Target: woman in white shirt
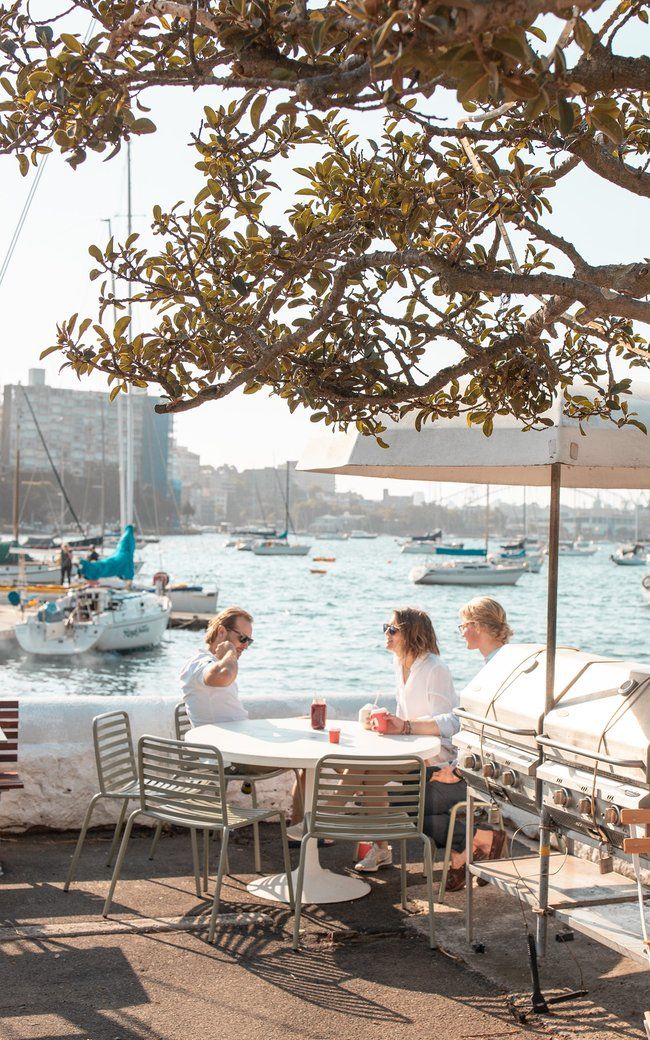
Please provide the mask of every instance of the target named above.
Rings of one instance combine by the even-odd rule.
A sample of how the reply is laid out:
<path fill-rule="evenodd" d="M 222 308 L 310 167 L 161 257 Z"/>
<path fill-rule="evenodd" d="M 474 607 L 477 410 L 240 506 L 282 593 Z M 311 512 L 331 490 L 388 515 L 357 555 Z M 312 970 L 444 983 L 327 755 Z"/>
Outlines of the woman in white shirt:
<path fill-rule="evenodd" d="M 452 762 L 456 756 L 450 739 L 459 728 L 459 722 L 452 710 L 459 704 L 450 671 L 441 657 L 435 632 L 429 615 L 417 608 L 407 607 L 394 610 L 391 621 L 384 625 L 386 649 L 394 654 L 397 705 L 396 714 L 388 717 L 388 731 L 395 734 L 417 732 L 441 736 L 441 750 L 426 772 L 428 780 L 438 768 Z M 373 872 L 392 863 L 392 848 L 385 842 L 374 843 L 367 855 L 355 866 L 360 872 Z M 428 803 L 424 811 L 427 817 L 433 813 Z M 437 845 L 440 834 L 432 834 Z M 431 800 L 427 783 L 427 803 Z"/>
<path fill-rule="evenodd" d="M 466 800 L 466 783 L 452 765 L 455 759 L 451 738 L 461 725 L 452 710 L 458 703 L 449 674 L 449 693 L 436 700 L 433 690 L 438 683 L 445 690 L 444 674 L 450 672 L 440 659 L 434 630 L 427 615 L 411 608 L 405 611 L 395 611 L 390 624 L 386 627 L 386 647 L 395 654 L 395 666 L 398 685 L 398 713 L 389 719 L 389 729 L 392 733 L 441 735 L 443 748 L 436 765 L 427 769 L 427 782 L 425 796 L 424 829 L 439 848 L 445 846 L 453 805 Z M 512 636 L 503 607 L 490 597 L 477 597 L 461 608 L 459 630 L 470 650 L 479 650 L 486 664 Z M 465 886 L 465 828 L 462 820 L 457 818 L 453 838 L 451 860 L 446 886 L 448 891 L 457 891 Z M 501 855 L 505 844 L 505 832 L 478 828 L 474 834 L 474 859 L 496 859 Z M 429 641 L 434 648 L 428 652 L 429 665 L 418 665 L 420 658 L 413 656 L 412 636 L 413 626 L 412 614 L 422 615 L 422 631 L 427 631 L 427 621 L 430 628 Z M 357 864 L 357 869 L 375 870 L 392 862 L 392 855 L 380 848 L 380 852 L 370 857 L 370 867 Z M 428 716 L 411 714 L 411 709 L 420 709 L 423 705 L 422 697 L 429 698 L 428 703 L 435 707 Z"/>

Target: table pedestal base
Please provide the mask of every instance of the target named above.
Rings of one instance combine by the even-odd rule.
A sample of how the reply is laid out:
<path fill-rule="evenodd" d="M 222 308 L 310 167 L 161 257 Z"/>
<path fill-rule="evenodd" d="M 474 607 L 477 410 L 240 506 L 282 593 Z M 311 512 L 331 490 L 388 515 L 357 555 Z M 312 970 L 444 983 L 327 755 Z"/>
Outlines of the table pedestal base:
<path fill-rule="evenodd" d="M 366 895 L 370 890 L 370 885 L 360 879 L 339 874 L 322 868 L 318 865 L 316 869 L 312 868 L 309 872 L 305 871 L 301 904 L 319 904 L 343 902 L 358 899 Z M 275 875 L 259 878 L 248 884 L 247 889 L 252 895 L 265 900 L 289 904 L 285 873 Z M 293 870 L 292 875 L 294 891 L 297 883 L 297 870 Z"/>

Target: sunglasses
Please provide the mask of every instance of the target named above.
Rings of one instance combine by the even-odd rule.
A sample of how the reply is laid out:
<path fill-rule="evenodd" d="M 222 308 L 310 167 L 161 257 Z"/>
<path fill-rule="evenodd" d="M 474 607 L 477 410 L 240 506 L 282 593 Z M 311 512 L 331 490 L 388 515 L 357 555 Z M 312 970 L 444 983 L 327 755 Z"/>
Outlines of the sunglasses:
<path fill-rule="evenodd" d="M 239 641 L 241 645 L 246 646 L 252 645 L 254 641 L 253 637 L 243 634 L 234 628 L 228 631 L 235 633 L 239 637 Z"/>
<path fill-rule="evenodd" d="M 388 634 L 393 636 L 401 630 L 400 626 L 385 623 L 382 626 L 384 634 Z"/>

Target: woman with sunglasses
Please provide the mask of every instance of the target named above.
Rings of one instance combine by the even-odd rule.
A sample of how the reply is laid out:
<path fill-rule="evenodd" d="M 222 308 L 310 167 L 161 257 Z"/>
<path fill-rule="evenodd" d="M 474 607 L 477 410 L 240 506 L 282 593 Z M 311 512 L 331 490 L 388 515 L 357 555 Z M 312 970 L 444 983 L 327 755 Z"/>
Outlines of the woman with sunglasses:
<path fill-rule="evenodd" d="M 425 831 L 434 841 L 437 847 L 445 847 L 450 822 L 450 815 L 454 805 L 466 800 L 466 783 L 453 767 L 455 756 L 450 740 L 459 727 L 458 719 L 451 713 L 458 699 L 448 711 L 430 719 L 408 717 L 403 711 L 400 716 L 400 699 L 398 686 L 398 716 L 389 719 L 390 731 L 395 733 L 438 734 L 442 737 L 443 752 L 448 751 L 448 761 L 442 765 L 435 764 L 427 769 L 424 826 Z M 512 636 L 503 607 L 496 601 L 488 597 L 477 597 L 461 608 L 459 631 L 464 638 L 468 649 L 478 649 L 483 658 L 483 663 L 487 663 Z M 465 829 L 463 821 L 457 817 L 452 843 L 451 862 L 446 885 L 447 891 L 457 891 L 465 887 Z M 498 859 L 501 854 L 505 843 L 505 832 L 477 828 L 474 838 L 473 855 L 476 860 Z M 387 637 L 386 646 L 396 654 L 396 673 L 402 642 L 394 643 L 395 636 L 389 631 L 400 620 L 396 611 L 390 626 L 385 626 Z"/>
<path fill-rule="evenodd" d="M 458 703 L 450 670 L 441 658 L 436 635 L 429 614 L 417 608 L 407 607 L 394 610 L 390 622 L 383 626 L 387 650 L 394 654 L 394 662 L 397 708 L 396 714 L 387 716 L 387 732 L 394 734 L 433 734 L 441 737 L 441 751 L 427 770 L 427 780 L 434 778 L 442 767 L 456 759 L 451 737 L 459 728 L 459 722 L 453 712 Z M 447 786 L 451 781 L 444 781 L 445 785 L 426 783 L 425 828 L 437 845 L 445 843 L 450 810 L 455 800 Z M 377 842 L 356 866 L 357 871 L 372 872 L 392 864 L 392 848 L 385 842 Z M 457 777 L 453 776 L 454 789 L 459 782 Z M 374 719 L 370 726 L 378 728 Z"/>

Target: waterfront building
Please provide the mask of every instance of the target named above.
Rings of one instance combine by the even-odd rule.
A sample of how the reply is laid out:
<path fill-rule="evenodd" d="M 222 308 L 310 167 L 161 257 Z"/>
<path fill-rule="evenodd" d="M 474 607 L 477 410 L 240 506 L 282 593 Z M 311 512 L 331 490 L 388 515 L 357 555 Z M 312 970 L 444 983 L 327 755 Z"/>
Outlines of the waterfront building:
<path fill-rule="evenodd" d="M 109 401 L 109 392 L 69 389 L 50 386 L 46 383 L 44 369 L 29 369 L 28 385 L 8 384 L 4 386 L 0 435 L 0 463 L 5 472 L 13 469 L 17 447 L 20 447 L 20 465 L 22 474 L 46 473 L 50 468 L 43 440 L 61 477 L 83 477 L 89 472 L 116 465 L 119 457 L 117 403 Z M 141 393 L 133 393 L 133 445 L 135 481 L 151 487 L 161 495 L 167 493 L 169 444 L 171 433 L 171 415 L 156 413 L 154 409 L 160 399 Z"/>

